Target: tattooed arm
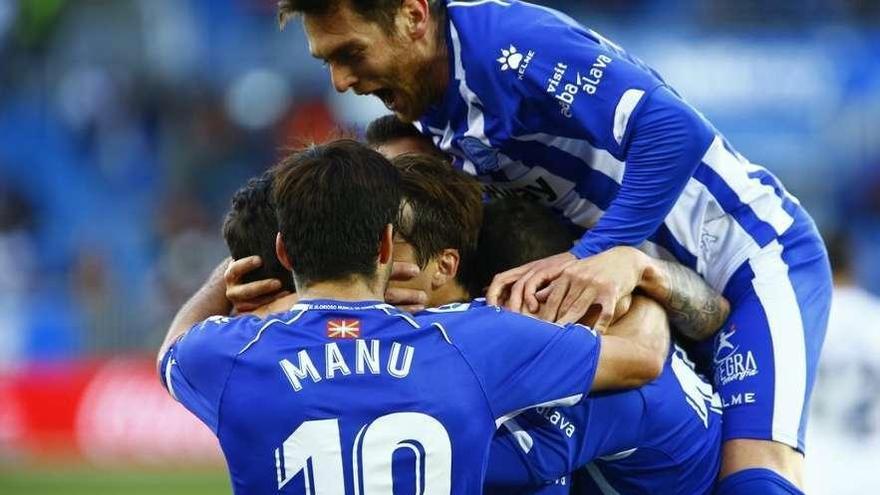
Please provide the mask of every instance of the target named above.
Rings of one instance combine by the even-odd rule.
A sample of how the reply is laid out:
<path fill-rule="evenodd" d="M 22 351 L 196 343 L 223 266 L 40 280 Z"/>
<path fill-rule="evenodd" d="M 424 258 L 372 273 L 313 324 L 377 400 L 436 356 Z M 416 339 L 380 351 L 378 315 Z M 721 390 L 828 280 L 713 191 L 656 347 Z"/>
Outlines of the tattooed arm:
<path fill-rule="evenodd" d="M 708 285 L 697 273 L 678 263 L 656 259 L 645 255 L 643 259 L 644 265 L 638 285 L 641 291 L 661 304 L 666 310 L 672 326 L 688 338 L 699 341 L 712 337 L 727 319 L 730 309 L 728 301 Z"/>
<path fill-rule="evenodd" d="M 726 320 L 730 310 L 728 302 L 716 292 L 695 272 L 677 263 L 655 259 L 633 247 L 619 246 L 586 259 L 579 273 L 588 287 L 575 298 L 584 300 L 582 306 L 589 309 L 584 313 L 576 313 L 577 321 L 585 321 L 598 331 L 604 332 L 620 313 L 625 313 L 629 295 L 637 291 L 653 299 L 665 308 L 672 326 L 686 337 L 693 340 L 703 340 L 713 336 Z M 561 300 L 553 298 L 559 291 L 551 293 L 552 284 L 537 294 L 538 300 L 544 304 L 537 315 L 544 320 L 568 323 L 570 315 L 559 309 Z"/>

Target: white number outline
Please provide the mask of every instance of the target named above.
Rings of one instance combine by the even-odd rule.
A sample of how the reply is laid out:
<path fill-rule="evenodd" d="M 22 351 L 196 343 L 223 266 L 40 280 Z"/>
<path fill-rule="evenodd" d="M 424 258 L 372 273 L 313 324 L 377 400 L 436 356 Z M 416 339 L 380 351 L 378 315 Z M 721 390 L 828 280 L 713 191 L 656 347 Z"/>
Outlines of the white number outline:
<path fill-rule="evenodd" d="M 409 449 L 415 455 L 415 493 L 422 495 L 447 495 L 451 493 L 452 448 L 448 433 L 443 425 L 430 415 L 414 412 L 398 412 L 381 416 L 361 428 L 354 439 L 351 461 L 355 495 L 393 495 L 393 479 L 392 466 L 394 453 L 401 448 Z M 279 490 L 299 474 L 303 473 L 306 495 L 345 495 L 343 480 L 343 461 L 338 419 L 304 421 L 275 451 L 275 466 Z"/>

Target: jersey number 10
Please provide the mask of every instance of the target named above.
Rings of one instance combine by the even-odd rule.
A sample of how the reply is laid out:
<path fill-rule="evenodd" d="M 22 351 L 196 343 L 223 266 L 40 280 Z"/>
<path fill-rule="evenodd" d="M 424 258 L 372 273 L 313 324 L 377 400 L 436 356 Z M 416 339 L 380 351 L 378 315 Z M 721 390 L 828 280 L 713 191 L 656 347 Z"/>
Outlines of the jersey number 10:
<path fill-rule="evenodd" d="M 382 416 L 360 429 L 354 440 L 351 459 L 354 484 L 354 495 L 393 495 L 392 457 L 397 449 L 409 449 L 415 459 L 415 494 L 445 495 L 451 493 L 451 443 L 446 430 L 440 422 L 425 413 L 401 412 Z M 338 419 L 304 421 L 285 441 L 281 447 L 275 450 L 276 471 L 279 490 L 302 471 L 307 495 L 345 495 L 342 449 Z"/>

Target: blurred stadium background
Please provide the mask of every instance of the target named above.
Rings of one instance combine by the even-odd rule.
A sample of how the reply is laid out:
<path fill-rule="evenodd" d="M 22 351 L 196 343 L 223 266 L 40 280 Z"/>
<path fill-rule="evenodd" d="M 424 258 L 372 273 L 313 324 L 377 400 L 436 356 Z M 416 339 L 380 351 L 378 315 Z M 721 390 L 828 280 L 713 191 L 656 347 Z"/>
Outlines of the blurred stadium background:
<path fill-rule="evenodd" d="M 0 493 L 165 493 L 229 493 L 226 476 L 212 435 L 163 394 L 152 372 L 152 355 L 174 310 L 225 253 L 218 227 L 232 190 L 271 163 L 283 147 L 328 137 L 339 128 L 356 132 L 384 110 L 376 101 L 333 93 L 322 66 L 310 58 L 299 25 L 278 32 L 272 0 L 0 0 Z M 834 247 L 840 279 L 809 432 L 808 485 L 811 493 L 866 493 L 880 486 L 880 272 L 880 0 L 595 0 L 542 2 L 560 8 L 628 48 L 657 69 L 716 124 L 744 154 L 774 171 L 813 213 Z"/>

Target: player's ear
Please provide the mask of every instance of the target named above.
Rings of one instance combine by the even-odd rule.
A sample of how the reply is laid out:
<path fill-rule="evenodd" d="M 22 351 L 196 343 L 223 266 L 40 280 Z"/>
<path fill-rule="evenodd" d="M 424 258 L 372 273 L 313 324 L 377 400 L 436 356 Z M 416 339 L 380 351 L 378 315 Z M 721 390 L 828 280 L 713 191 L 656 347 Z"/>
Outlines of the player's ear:
<path fill-rule="evenodd" d="M 435 289 L 453 280 L 456 276 L 460 267 L 460 252 L 456 249 L 447 248 L 442 250 L 436 258 L 437 269 L 434 273 L 432 279 L 432 285 Z"/>
<path fill-rule="evenodd" d="M 279 231 L 276 236 L 276 240 L 275 245 L 276 255 L 278 259 L 284 268 L 289 271 L 292 271 L 292 264 L 289 259 L 284 243 L 282 236 Z"/>
<path fill-rule="evenodd" d="M 378 256 L 378 260 L 381 265 L 389 264 L 392 260 L 393 248 L 393 226 L 387 223 L 380 238 L 380 242 Z"/>
<path fill-rule="evenodd" d="M 430 14 L 430 9 L 429 0 L 403 0 L 399 13 L 403 18 L 404 33 L 412 40 L 423 39 L 429 30 Z"/>

